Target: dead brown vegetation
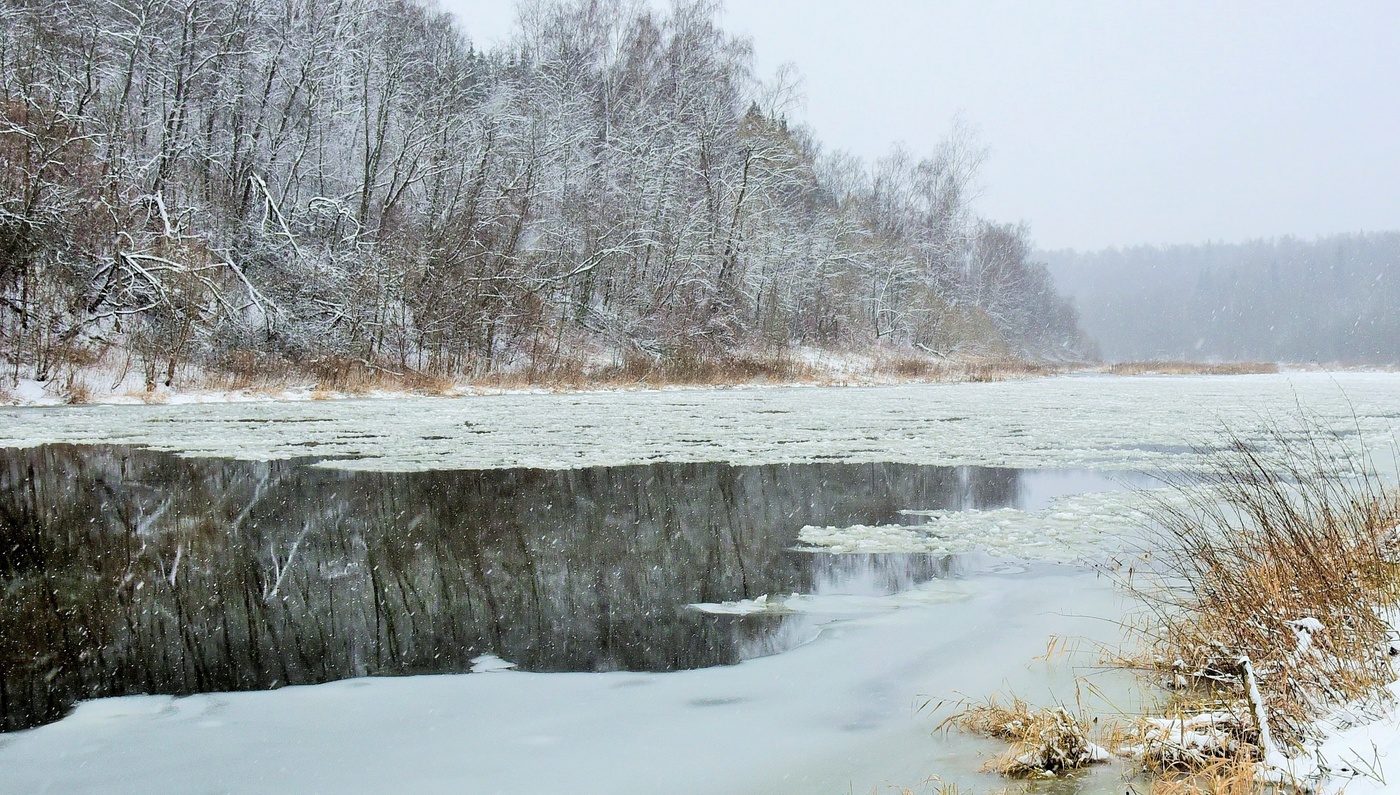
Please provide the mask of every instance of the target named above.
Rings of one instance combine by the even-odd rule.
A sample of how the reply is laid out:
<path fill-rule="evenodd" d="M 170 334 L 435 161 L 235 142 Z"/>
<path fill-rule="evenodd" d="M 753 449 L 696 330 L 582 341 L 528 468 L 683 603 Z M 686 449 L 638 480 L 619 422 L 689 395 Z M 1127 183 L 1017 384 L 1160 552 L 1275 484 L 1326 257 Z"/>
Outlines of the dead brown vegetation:
<path fill-rule="evenodd" d="M 884 384 L 914 382 L 990 382 L 1055 375 L 1070 370 L 1070 366 L 1007 358 L 940 358 L 914 350 L 883 346 L 871 352 L 844 350 L 833 352 L 839 363 L 826 366 L 787 346 L 768 349 L 712 352 L 685 350 L 655 355 L 635 351 L 610 357 L 599 351 L 550 354 L 512 366 L 451 375 L 433 370 L 416 370 L 399 364 L 338 355 L 298 361 L 279 354 L 242 349 L 181 368 L 168 385 L 162 381 L 125 393 L 149 401 L 162 399 L 171 390 L 226 391 L 273 396 L 288 390 L 310 390 L 316 400 L 376 393 L 451 396 L 474 390 L 521 389 L 575 390 L 605 388 L 658 388 L 670 386 L 708 386 L 809 384 L 817 385 Z M 121 359 L 97 357 L 87 368 L 75 365 L 66 371 L 64 395 L 72 402 L 92 402 L 103 388 L 117 389 L 132 369 L 132 356 Z"/>
<path fill-rule="evenodd" d="M 1215 363 L 1180 361 L 1142 361 L 1113 363 L 1104 368 L 1107 373 L 1118 375 L 1220 375 L 1273 374 L 1279 372 L 1279 367 L 1276 363 L 1262 362 L 1223 362 Z"/>
<path fill-rule="evenodd" d="M 92 398 L 92 390 L 86 381 L 76 376 L 69 378 L 65 387 L 66 398 L 66 402 L 71 405 L 80 405 L 90 403 Z"/>
<path fill-rule="evenodd" d="M 1152 513 L 1156 526 L 1152 573 L 1124 583 L 1146 608 L 1135 630 L 1143 655 L 1128 664 L 1139 668 L 1167 695 L 1163 713 L 1176 717 L 1142 721 L 1135 738 L 1143 765 L 1157 777 L 1151 792 L 1158 795 L 1257 792 L 1260 766 L 1302 750 L 1318 719 L 1331 709 L 1356 701 L 1383 700 L 1394 675 L 1388 658 L 1394 651 L 1386 614 L 1400 601 L 1400 498 L 1382 482 L 1366 455 L 1319 423 L 1304 420 L 1299 428 L 1272 427 L 1256 439 L 1227 433 L 1227 444 L 1201 480 L 1178 483 L 1177 500 L 1161 499 Z"/>
<path fill-rule="evenodd" d="M 1273 426 L 1248 439 L 1231 433 L 1208 471 L 1178 482 L 1173 497 L 1160 497 L 1151 513 L 1155 535 L 1143 557 L 1150 569 L 1125 575 L 1121 583 L 1145 606 L 1137 622 L 1128 627 L 1141 652 L 1116 664 L 1137 669 L 1166 696 L 1156 718 L 1144 716 L 1107 732 L 1101 744 L 1138 761 L 1153 795 L 1239 794 L 1271 791 L 1260 781 L 1282 775 L 1283 757 L 1300 753 L 1323 715 L 1345 704 L 1383 701 L 1394 675 L 1389 658 L 1398 651 L 1387 617 L 1400 600 L 1400 496 L 1382 482 L 1369 458 L 1350 440 L 1306 419 L 1297 425 Z M 1026 775 L 1034 768 L 1053 769 L 1057 758 L 1080 759 L 1086 724 L 1061 707 L 1034 711 L 1018 699 L 1005 706 L 995 700 L 965 708 L 942 724 L 1005 740 L 1012 747 L 988 766 L 1008 775 Z"/>
<path fill-rule="evenodd" d="M 1194 769 L 1176 774 L 1159 776 L 1150 782 L 1149 795 L 1258 795 L 1261 791 L 1261 786 L 1256 777 L 1256 755 L 1252 749 L 1243 749 L 1233 754 L 1210 759 Z"/>
<path fill-rule="evenodd" d="M 1161 502 L 1155 511 L 1161 534 L 1157 576 L 1132 588 L 1147 604 L 1153 629 L 1145 630 L 1156 663 L 1175 689 L 1242 698 L 1246 695 L 1239 671 L 1242 659 L 1252 662 L 1276 741 L 1296 746 L 1322 708 L 1378 693 L 1392 678 L 1387 656 L 1389 626 L 1381 614 L 1400 601 L 1400 500 L 1380 482 L 1369 462 L 1328 431 L 1311 424 L 1300 431 L 1270 430 L 1263 446 L 1233 435 L 1202 486 L 1186 486 L 1184 505 Z"/>
<path fill-rule="evenodd" d="M 691 385 L 719 385 L 765 383 L 801 383 L 816 381 L 820 375 L 813 368 L 792 358 L 785 349 L 770 353 L 737 353 L 707 356 L 691 350 L 656 356 L 635 352 L 602 364 L 571 358 L 546 359 L 521 369 L 495 373 L 473 380 L 472 385 L 499 388 L 517 388 L 540 387 L 566 389 L 597 387 Z"/>
<path fill-rule="evenodd" d="M 315 380 L 317 391 L 356 395 L 380 391 L 387 392 L 407 391 L 414 394 L 441 395 L 451 393 L 456 382 L 447 376 L 415 371 L 410 369 L 397 370 L 375 364 L 365 360 L 346 357 L 331 357 L 310 362 L 309 369 Z"/>
<path fill-rule="evenodd" d="M 968 704 L 940 723 L 939 730 L 957 729 L 1007 742 L 1009 750 L 987 762 L 986 768 L 1010 777 L 1025 778 L 1055 775 L 1107 760 L 1107 754 L 1091 738 L 1091 721 L 1061 705 L 1036 709 L 1021 699 L 1013 697 L 1006 705 L 993 696 L 984 702 Z"/>
<path fill-rule="evenodd" d="M 1023 378 L 1029 378 L 1053 375 L 1065 372 L 1069 368 L 1065 366 L 1015 359 L 1000 359 L 990 361 L 970 363 L 966 369 L 967 381 L 983 383 Z"/>
<path fill-rule="evenodd" d="M 940 359 L 912 354 L 905 354 L 878 358 L 871 364 L 869 374 L 877 378 L 888 378 L 901 381 L 939 381 L 984 383 L 1059 374 L 1068 371 L 1068 366 L 1010 358 L 980 359 Z"/>

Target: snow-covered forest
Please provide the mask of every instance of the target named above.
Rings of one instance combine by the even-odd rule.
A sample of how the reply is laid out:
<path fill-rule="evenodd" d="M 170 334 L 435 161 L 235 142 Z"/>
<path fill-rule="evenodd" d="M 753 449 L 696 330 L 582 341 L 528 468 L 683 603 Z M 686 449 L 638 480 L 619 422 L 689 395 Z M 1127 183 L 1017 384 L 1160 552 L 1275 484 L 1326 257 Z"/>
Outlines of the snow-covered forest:
<path fill-rule="evenodd" d="M 812 131 L 788 120 L 795 78 L 787 71 L 768 81 L 755 76 L 751 43 L 719 28 L 715 1 L 681 2 L 664 14 L 624 2 L 529 2 L 510 43 L 482 51 L 451 15 L 409 0 L 7 0 L 0 8 L 0 349 L 14 377 L 51 378 L 55 369 L 116 349 L 154 385 L 188 364 L 214 369 L 251 361 L 293 366 L 343 359 L 390 369 L 458 375 L 606 358 L 722 357 L 736 351 L 891 344 L 933 352 L 1073 358 L 1086 351 L 1073 310 L 1057 295 L 1045 267 L 1032 261 L 1027 228 L 983 220 L 972 209 L 983 147 L 959 125 L 931 151 L 918 155 L 899 147 L 873 164 L 823 149 Z"/>
<path fill-rule="evenodd" d="M 1376 364 L 1400 363 L 1400 318 L 1394 310 L 1400 303 L 1400 232 L 1333 235 L 1309 241 L 1289 237 L 1236 244 L 1217 243 L 1191 246 L 1143 246 L 1089 253 L 1053 252 L 1046 255 L 1059 284 L 1075 298 L 1085 326 L 1109 359 L 1207 359 Z"/>

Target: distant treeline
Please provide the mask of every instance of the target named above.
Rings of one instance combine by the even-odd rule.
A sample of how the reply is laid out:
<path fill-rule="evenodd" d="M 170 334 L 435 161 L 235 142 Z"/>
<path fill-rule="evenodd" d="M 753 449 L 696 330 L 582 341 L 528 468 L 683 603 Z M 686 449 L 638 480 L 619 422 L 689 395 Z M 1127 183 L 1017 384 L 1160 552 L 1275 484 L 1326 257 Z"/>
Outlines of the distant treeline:
<path fill-rule="evenodd" d="M 1059 284 L 1077 303 L 1085 330 L 1097 340 L 1104 356 L 1109 360 L 1172 359 L 1387 364 L 1400 363 L 1400 232 L 1335 235 L 1310 241 L 1289 238 L 1229 244 L 1112 249 L 1095 253 L 1055 252 L 1045 255 Z"/>
<path fill-rule="evenodd" d="M 408 0 L 4 0 L 0 5 L 0 351 L 14 371 L 39 375 L 108 347 L 128 350 L 153 384 L 189 361 L 214 366 L 224 357 L 254 353 L 296 362 L 344 356 L 379 366 L 458 374 L 608 352 L 621 356 L 721 355 L 740 347 L 891 342 L 945 354 L 967 351 L 1067 358 L 1083 346 L 1072 309 L 1057 296 L 1045 268 L 1030 261 L 1025 229 L 978 220 L 968 206 L 982 149 L 958 131 L 921 159 L 899 150 L 869 166 L 842 154 L 824 154 L 810 132 L 784 119 L 792 82 L 756 80 L 750 43 L 719 29 L 717 2 L 677 2 L 667 14 L 620 0 L 526 2 L 513 40 L 493 50 L 475 50 L 452 16 Z"/>

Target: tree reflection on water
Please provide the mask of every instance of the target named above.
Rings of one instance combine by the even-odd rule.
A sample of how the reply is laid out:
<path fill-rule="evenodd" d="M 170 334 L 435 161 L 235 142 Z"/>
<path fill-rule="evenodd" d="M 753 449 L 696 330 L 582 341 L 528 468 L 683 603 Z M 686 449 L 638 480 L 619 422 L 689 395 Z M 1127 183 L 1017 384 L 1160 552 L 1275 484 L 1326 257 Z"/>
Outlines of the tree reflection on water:
<path fill-rule="evenodd" d="M 889 593 L 952 572 L 954 560 L 914 555 L 836 556 L 792 551 L 801 526 L 894 523 L 900 510 L 1014 505 L 1021 483 L 1016 470 L 829 463 L 738 467 L 719 464 L 665 464 L 555 471 L 529 469 L 400 473 L 355 472 L 316 467 L 305 461 L 259 462 L 188 458 L 135 448 L 55 445 L 0 453 L 0 727 L 12 731 L 59 718 L 79 699 L 116 695 L 264 689 L 360 676 L 469 671 L 472 658 L 490 652 L 532 671 L 671 670 L 734 663 L 791 617 L 707 615 L 684 605 L 830 587 L 832 581 L 860 580 L 863 587 Z"/>

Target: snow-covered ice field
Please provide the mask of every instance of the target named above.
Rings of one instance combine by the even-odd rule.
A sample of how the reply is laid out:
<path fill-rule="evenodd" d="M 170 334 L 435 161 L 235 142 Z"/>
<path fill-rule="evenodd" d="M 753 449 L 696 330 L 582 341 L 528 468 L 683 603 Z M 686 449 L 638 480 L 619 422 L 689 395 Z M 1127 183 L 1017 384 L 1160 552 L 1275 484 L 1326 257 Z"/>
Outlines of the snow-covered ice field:
<path fill-rule="evenodd" d="M 0 446 L 29 446 L 49 442 L 123 443 L 201 455 L 262 459 L 313 456 L 345 459 L 328 465 L 371 470 L 530 467 L 553 469 L 655 462 L 725 462 L 737 464 L 832 461 L 1136 470 L 1193 465 L 1188 446 L 1213 442 L 1224 425 L 1246 432 L 1266 418 L 1290 423 L 1301 405 L 1338 430 L 1359 430 L 1375 443 L 1387 442 L 1400 416 L 1400 373 L 1296 373 L 1271 375 L 1134 377 L 1085 375 L 988 383 L 929 384 L 887 387 L 682 389 L 404 399 L 0 409 Z"/>
<path fill-rule="evenodd" d="M 939 717 L 917 708 L 924 701 L 1011 691 L 1034 702 L 1074 696 L 1073 676 L 1086 674 L 1116 700 L 1130 692 L 1122 674 L 1100 672 L 1094 651 L 1044 657 L 1052 636 L 1115 642 L 1123 604 L 1106 581 L 1087 568 L 1013 560 L 1070 561 L 1111 555 L 1138 523 L 1136 497 L 1122 492 L 1078 493 L 1070 487 L 1032 507 L 913 516 L 899 526 L 803 529 L 802 543 L 830 551 L 991 551 L 978 576 L 932 582 L 890 597 L 802 594 L 790 602 L 820 629 L 814 640 L 789 651 L 728 666 L 672 673 L 493 673 L 365 679 L 255 693 L 133 697 L 88 702 L 60 722 L 0 737 L 0 792 L 71 792 L 868 793 L 886 785 L 913 786 L 933 774 L 980 791 L 997 791 L 1007 783 L 976 770 L 998 743 L 932 732 Z M 720 461 L 741 464 L 828 461 L 977 465 L 1114 471 L 1187 470 L 1202 463 L 1191 446 L 1210 446 L 1225 425 L 1248 435 L 1263 422 L 1296 423 L 1299 406 L 1338 432 L 1361 432 L 1385 470 L 1394 466 L 1387 448 L 1400 415 L 1400 373 L 1291 374 L 1229 377 L 1069 377 L 996 383 L 860 388 L 781 388 L 512 395 L 452 399 L 18 409 L 0 410 L 0 445 L 120 442 L 197 455 L 249 458 L 327 457 L 326 466 L 399 471 L 447 468 L 566 468 L 666 461 Z M 1104 768 L 1081 781 L 1083 792 L 1122 792 L 1116 772 Z"/>

